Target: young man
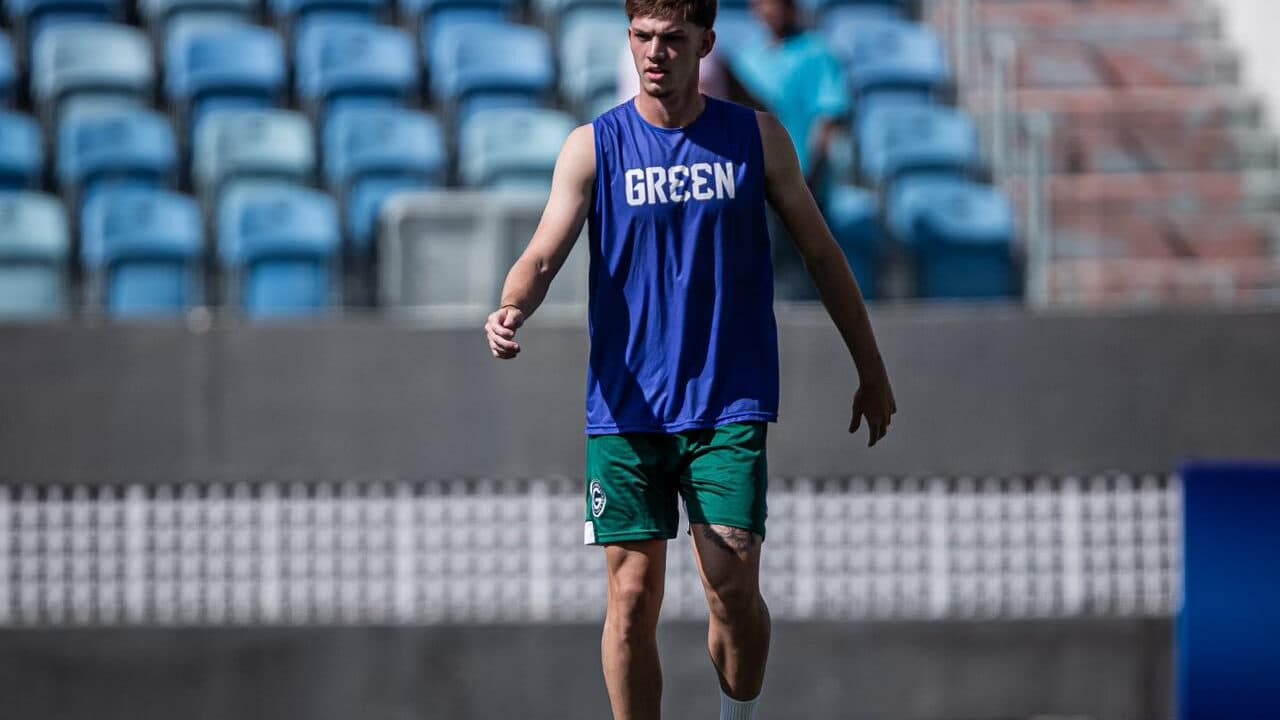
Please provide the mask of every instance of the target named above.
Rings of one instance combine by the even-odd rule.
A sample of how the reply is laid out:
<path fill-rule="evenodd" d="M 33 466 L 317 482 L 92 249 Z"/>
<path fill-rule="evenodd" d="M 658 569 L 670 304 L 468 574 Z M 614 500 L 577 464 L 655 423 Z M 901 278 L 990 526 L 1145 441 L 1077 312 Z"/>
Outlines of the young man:
<path fill-rule="evenodd" d="M 509 360 L 522 350 L 515 333 L 540 304 L 583 225 L 589 219 L 591 341 L 587 397 L 586 543 L 606 546 L 608 604 L 602 641 L 604 674 L 615 720 L 658 720 L 662 685 L 655 631 L 664 587 L 666 541 L 677 536 L 678 496 L 685 501 L 693 545 L 710 608 L 709 651 L 721 685 L 721 719 L 749 720 L 762 688 L 770 634 L 769 613 L 759 591 L 759 560 L 765 532 L 766 423 L 777 420 L 778 359 L 768 232 L 765 228 L 766 198 L 783 218 L 857 367 L 861 383 L 853 397 L 852 433 L 866 417 L 871 445 L 884 436 L 896 405 L 857 284 L 805 185 L 790 138 L 775 117 L 698 93 L 699 60 L 713 49 L 716 0 L 628 0 L 629 40 L 642 88 L 638 95 L 571 133 L 558 159 L 549 200 L 534 237 L 507 277 L 500 305 L 484 325 L 492 355 Z"/>

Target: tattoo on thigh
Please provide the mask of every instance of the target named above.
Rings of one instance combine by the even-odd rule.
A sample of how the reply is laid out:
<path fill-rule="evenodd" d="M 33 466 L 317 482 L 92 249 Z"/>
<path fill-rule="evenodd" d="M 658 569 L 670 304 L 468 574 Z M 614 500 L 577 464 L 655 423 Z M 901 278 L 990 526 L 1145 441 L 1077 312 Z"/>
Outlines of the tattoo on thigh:
<path fill-rule="evenodd" d="M 755 534 L 747 530 L 729 527 L 714 528 L 709 525 L 705 525 L 700 528 L 703 536 L 720 548 L 728 552 L 741 553 L 753 548 L 756 542 Z"/>

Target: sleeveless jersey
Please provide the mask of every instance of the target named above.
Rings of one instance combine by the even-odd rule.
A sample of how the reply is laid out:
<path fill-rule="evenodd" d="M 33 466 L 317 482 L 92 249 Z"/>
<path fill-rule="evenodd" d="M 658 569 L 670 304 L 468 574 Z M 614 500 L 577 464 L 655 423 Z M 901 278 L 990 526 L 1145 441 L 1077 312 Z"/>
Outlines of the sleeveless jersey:
<path fill-rule="evenodd" d="M 779 391 L 777 333 L 773 309 L 773 275 L 770 240 L 767 232 L 763 149 L 754 110 L 707 96 L 704 111 L 685 128 L 658 128 L 642 118 L 631 99 L 593 120 L 597 175 L 589 218 L 590 274 L 589 328 L 591 343 L 587 383 L 587 435 L 642 432 L 672 433 L 746 421 L 776 421 Z"/>

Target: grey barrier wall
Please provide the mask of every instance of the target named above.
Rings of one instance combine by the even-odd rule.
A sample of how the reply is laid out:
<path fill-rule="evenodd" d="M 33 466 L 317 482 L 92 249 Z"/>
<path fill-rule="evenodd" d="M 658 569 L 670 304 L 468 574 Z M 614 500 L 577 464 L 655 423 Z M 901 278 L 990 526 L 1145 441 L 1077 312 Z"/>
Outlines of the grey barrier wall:
<path fill-rule="evenodd" d="M 609 716 L 599 667 L 599 625 L 549 624 L 532 626 L 470 625 L 421 628 L 64 630 L 10 631 L 0 637 L 0 689 L 5 720 L 495 720 L 601 720 Z M 1167 720 L 1173 717 L 1171 625 L 1165 620 L 1093 620 L 1089 621 L 786 623 L 776 624 L 761 714 L 779 720 L 1008 720 L 1050 716 L 1104 720 Z M 705 626 L 696 622 L 661 625 L 659 641 L 665 663 L 664 717 L 682 720 L 717 717 L 718 686 L 705 650 Z"/>
<path fill-rule="evenodd" d="M 582 326 L 557 324 L 536 316 L 522 333 L 524 352 L 512 362 L 491 359 L 479 328 L 431 328 L 383 317 L 318 324 L 254 327 L 215 323 L 210 330 L 197 325 L 0 325 L 0 478 L 10 481 L 170 482 L 188 479 L 322 479 L 580 475 L 587 338 Z M 872 450 L 845 432 L 856 375 L 835 331 L 820 309 L 781 309 L 782 419 L 770 432 L 772 475 L 955 475 L 1172 471 L 1187 456 L 1280 458 L 1280 312 L 1161 312 L 1102 315 L 1035 314 L 1016 308 L 993 306 L 874 309 L 874 323 L 893 379 L 900 410 L 885 441 Z"/>

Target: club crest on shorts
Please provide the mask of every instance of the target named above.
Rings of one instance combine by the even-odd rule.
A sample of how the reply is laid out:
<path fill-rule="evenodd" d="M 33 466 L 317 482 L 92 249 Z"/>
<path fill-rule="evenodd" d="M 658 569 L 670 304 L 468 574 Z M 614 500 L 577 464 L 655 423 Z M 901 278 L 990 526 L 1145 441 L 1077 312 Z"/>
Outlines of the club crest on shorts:
<path fill-rule="evenodd" d="M 589 490 L 592 514 L 596 518 L 600 517 L 604 510 L 607 503 L 607 498 L 601 484 L 598 480 L 593 480 L 590 484 Z"/>

